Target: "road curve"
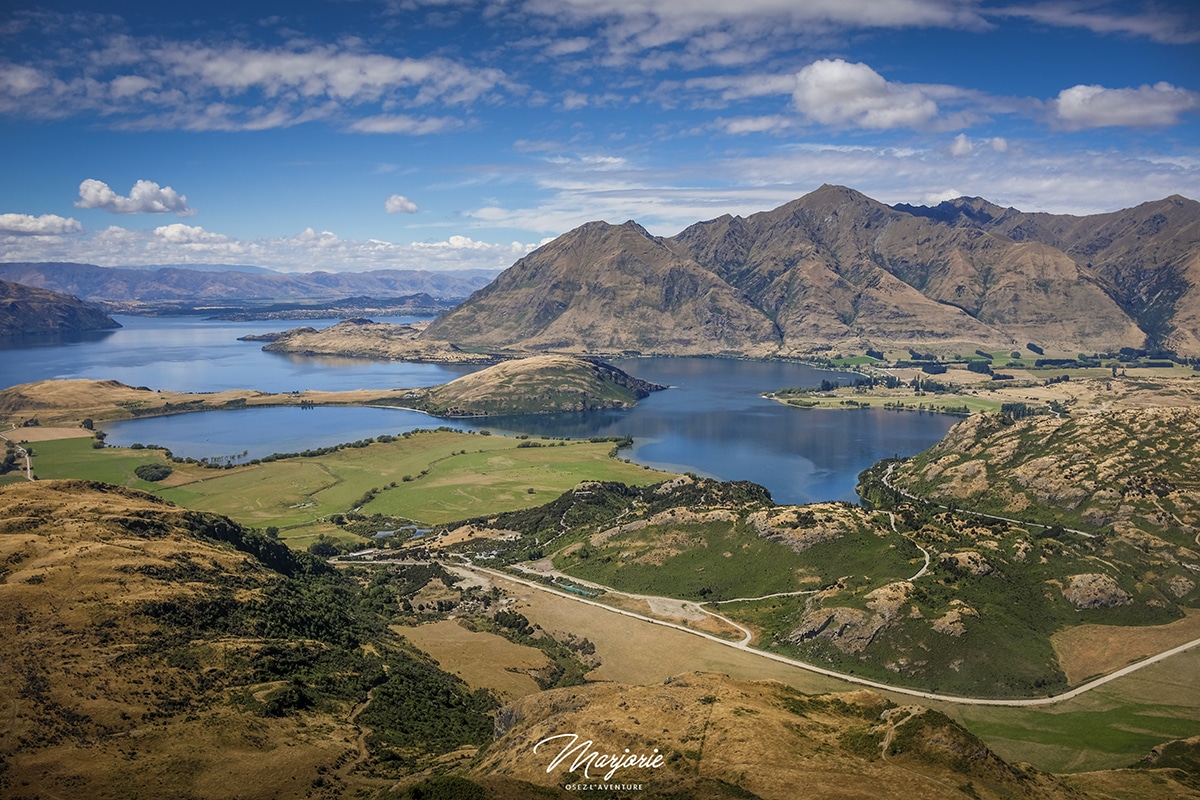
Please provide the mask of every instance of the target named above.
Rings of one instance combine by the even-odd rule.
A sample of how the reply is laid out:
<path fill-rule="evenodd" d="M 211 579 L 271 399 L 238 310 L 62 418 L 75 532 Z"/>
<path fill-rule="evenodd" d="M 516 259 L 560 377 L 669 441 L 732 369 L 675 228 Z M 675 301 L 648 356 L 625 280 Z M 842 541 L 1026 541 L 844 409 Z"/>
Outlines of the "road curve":
<path fill-rule="evenodd" d="M 1105 684 L 1200 645 L 1200 639 L 1196 639 L 1140 661 L 1088 682 L 1059 695 L 1036 698 L 1008 699 L 967 697 L 926 692 L 886 684 L 820 667 L 781 655 L 750 647 L 746 639 L 734 642 L 697 630 L 559 591 L 544 584 L 524 579 L 502 571 L 459 562 L 454 565 L 552 594 L 557 597 L 593 606 L 614 613 L 670 628 L 704 638 L 721 645 L 748 652 L 760 657 L 840 680 L 876 689 L 925 699 L 965 705 L 1015 707 L 1047 706 L 1071 699 Z"/>

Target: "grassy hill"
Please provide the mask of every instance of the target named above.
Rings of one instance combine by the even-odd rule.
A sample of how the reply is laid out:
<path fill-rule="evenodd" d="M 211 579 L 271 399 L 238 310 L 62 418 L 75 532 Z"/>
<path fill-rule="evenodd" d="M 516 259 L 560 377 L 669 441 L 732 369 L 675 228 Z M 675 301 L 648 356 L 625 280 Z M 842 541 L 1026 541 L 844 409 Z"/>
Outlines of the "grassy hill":
<path fill-rule="evenodd" d="M 367 584 L 219 516 L 188 511 L 138 491 L 82 481 L 43 481 L 0 488 L 0 662 L 3 666 L 3 716 L 0 727 L 0 793 L 5 796 L 146 797 L 228 797 L 232 786 L 245 798 L 339 796 L 350 786 L 373 788 L 369 773 L 395 779 L 463 747 L 476 748 L 490 741 L 492 700 L 443 671 L 388 630 L 390 583 L 377 581 L 372 595 Z"/>
<path fill-rule="evenodd" d="M 383 405 L 418 409 L 437 416 L 480 416 L 628 407 L 662 387 L 639 379 L 603 362 L 564 356 L 540 356 L 504 362 L 436 387 L 412 389 L 296 392 L 276 394 L 246 389 L 201 393 L 186 393 L 128 386 L 114 380 L 47 380 L 0 389 L 0 422 L 20 425 L 35 418 L 42 425 L 78 426 L 86 419 L 96 422 L 191 412 L 289 405 Z"/>
<path fill-rule="evenodd" d="M 1103 412 L 1031 417 L 1015 421 L 1001 414 L 982 415 L 957 424 L 939 444 L 896 468 L 895 484 L 920 496 L 976 510 L 1098 532 L 1133 541 L 1155 542 L 1154 546 L 1191 547 L 1200 525 L 1200 410 L 1194 407 L 1116 408 Z"/>
<path fill-rule="evenodd" d="M 1115 646 L 1112 657 L 1066 675 L 1087 639 L 1063 637 L 1064 632 L 1086 626 L 1125 630 L 1156 630 L 1180 620 L 1164 639 L 1178 645 L 1195 637 L 1196 625 L 1181 623 L 1200 601 L 1188 564 L 1196 562 L 1185 548 L 1147 550 L 1121 538 L 1091 538 L 1039 525 L 982 520 L 913 502 L 896 503 L 888 513 L 845 504 L 778 506 L 752 484 L 724 484 L 685 477 L 639 489 L 598 484 L 574 491 L 545 506 L 472 521 L 477 527 L 520 532 L 521 538 L 497 546 L 499 535 L 459 546 L 467 552 L 498 551 L 500 561 L 534 560 L 537 571 L 548 569 L 634 595 L 656 595 L 701 603 L 754 631 L 754 645 L 847 673 L 921 690 L 978 697 L 1035 697 L 1055 694 L 1140 655 Z"/>
<path fill-rule="evenodd" d="M 189 511 L 135 490 L 84 481 L 41 481 L 0 488 L 0 661 L 5 679 L 0 690 L 0 794 L 7 796 L 166 797 L 243 798 L 570 797 L 563 784 L 585 782 L 563 770 L 546 772 L 547 756 L 531 747 L 545 736 L 577 730 L 606 752 L 655 750 L 664 756 L 661 769 L 619 772 L 616 782 L 641 781 L 645 789 L 613 795 L 652 798 L 792 798 L 797 783 L 861 798 L 892 797 L 898 789 L 914 797 L 1076 797 L 1147 796 L 1150 789 L 1194 797 L 1194 762 L 1187 742 L 1169 745 L 1136 769 L 1060 778 L 1001 761 L 977 738 L 938 712 L 894 704 L 870 692 L 811 697 L 771 682 L 749 683 L 691 673 L 654 685 L 593 684 L 529 693 L 504 709 L 405 643 L 402 626 L 439 619 L 449 607 L 475 630 L 492 630 L 558 658 L 530 671 L 551 687 L 580 680 L 569 650 L 529 622 L 500 593 L 462 584 L 435 563 L 340 571 L 216 515 Z"/>
<path fill-rule="evenodd" d="M 501 363 L 426 390 L 412 390 L 415 397 L 412 407 L 440 416 L 468 416 L 543 413 L 629 407 L 652 392 L 665 387 L 632 377 L 621 370 L 599 361 L 556 355 L 543 355 Z"/>

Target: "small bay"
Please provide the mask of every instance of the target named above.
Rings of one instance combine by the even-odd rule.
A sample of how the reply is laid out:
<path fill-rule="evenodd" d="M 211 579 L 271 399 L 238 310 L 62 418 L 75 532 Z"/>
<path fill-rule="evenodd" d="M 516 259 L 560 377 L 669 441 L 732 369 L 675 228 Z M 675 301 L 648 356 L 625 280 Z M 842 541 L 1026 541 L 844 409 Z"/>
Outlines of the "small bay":
<path fill-rule="evenodd" d="M 957 419 L 943 415 L 875 409 L 813 410 L 791 408 L 762 398 L 760 393 L 788 386 L 816 386 L 824 379 L 849 381 L 850 376 L 795 363 L 696 358 L 634 358 L 610 362 L 634 376 L 669 386 L 628 410 L 447 420 L 399 409 L 328 407 L 305 409 L 288 407 L 207 412 L 103 424 L 112 445 L 157 444 L 185 457 L 245 460 L 279 452 L 295 452 L 419 428 L 449 427 L 548 437 L 634 436 L 635 446 L 620 455 L 645 465 L 732 480 L 750 480 L 768 487 L 777 502 L 854 501 L 857 473 L 883 457 L 911 455 L 937 442 Z M 121 316 L 122 329 L 68 340 L 27 341 L 0 345 L 4 385 L 56 378 L 115 379 L 130 385 L 194 392 L 249 388 L 272 392 L 404 388 L 443 383 L 481 367 L 281 355 L 263 352 L 260 343 L 236 341 L 238 337 L 306 325 L 321 328 L 337 320 L 245 322 L 207 321 L 189 317 L 149 318 Z M 385 319 L 405 323 L 413 318 Z"/>

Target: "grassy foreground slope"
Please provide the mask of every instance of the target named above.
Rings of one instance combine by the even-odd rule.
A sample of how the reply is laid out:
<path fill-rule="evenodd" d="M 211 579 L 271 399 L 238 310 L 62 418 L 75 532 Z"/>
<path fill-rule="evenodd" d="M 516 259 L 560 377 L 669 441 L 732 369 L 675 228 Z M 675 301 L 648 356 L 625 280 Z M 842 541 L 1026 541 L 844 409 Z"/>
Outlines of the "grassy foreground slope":
<path fill-rule="evenodd" d="M 349 786 L 372 786 L 371 774 L 394 779 L 464 747 L 475 748 L 490 741 L 492 700 L 439 669 L 388 630 L 390 589 L 383 583 L 372 594 L 363 583 L 219 516 L 187 511 L 146 493 L 84 481 L 43 481 L 0 488 L 0 699 L 5 710 L 0 727 L 0 796 L 153 797 L 229 797 L 231 785 L 244 798 L 340 796 Z M 364 704 L 373 696 L 388 704 Z"/>

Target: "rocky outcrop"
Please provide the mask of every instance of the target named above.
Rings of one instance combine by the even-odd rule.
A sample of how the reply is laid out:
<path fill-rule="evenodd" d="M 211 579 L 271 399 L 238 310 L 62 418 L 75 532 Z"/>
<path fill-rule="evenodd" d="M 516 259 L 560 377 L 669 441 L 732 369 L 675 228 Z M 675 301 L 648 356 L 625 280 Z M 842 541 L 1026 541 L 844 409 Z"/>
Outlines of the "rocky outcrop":
<path fill-rule="evenodd" d="M 1068 585 L 1062 591 L 1064 598 L 1080 609 L 1106 608 L 1132 604 L 1133 598 L 1129 593 L 1119 587 L 1115 579 L 1108 575 L 1095 573 L 1072 575 L 1068 580 Z"/>

